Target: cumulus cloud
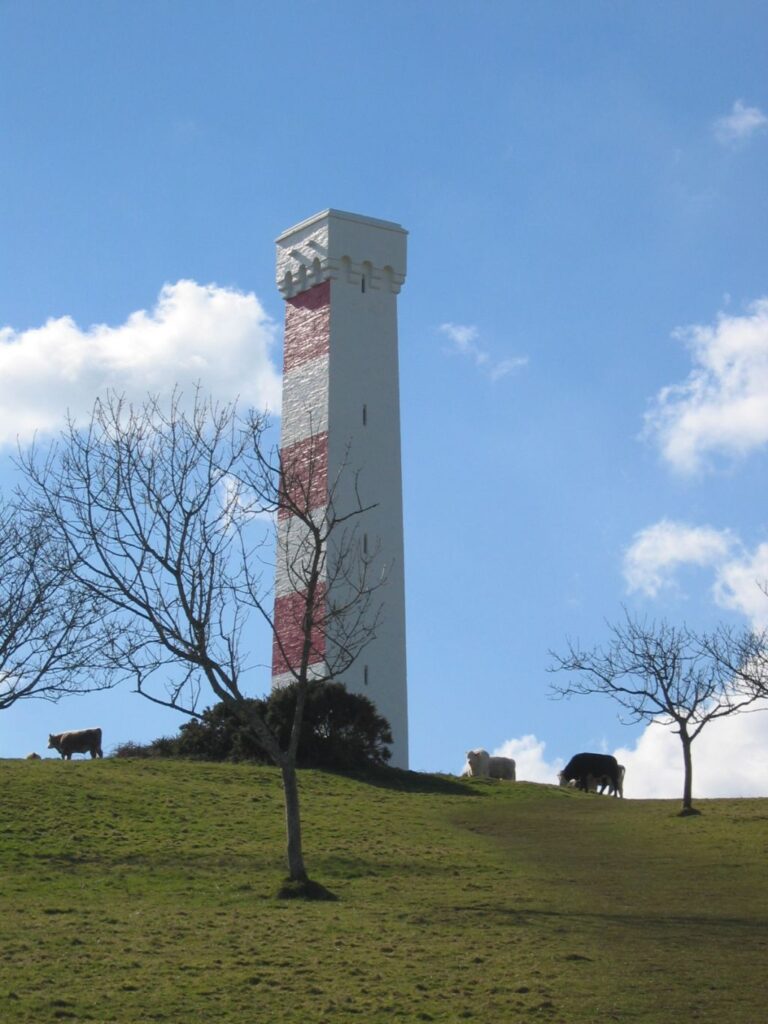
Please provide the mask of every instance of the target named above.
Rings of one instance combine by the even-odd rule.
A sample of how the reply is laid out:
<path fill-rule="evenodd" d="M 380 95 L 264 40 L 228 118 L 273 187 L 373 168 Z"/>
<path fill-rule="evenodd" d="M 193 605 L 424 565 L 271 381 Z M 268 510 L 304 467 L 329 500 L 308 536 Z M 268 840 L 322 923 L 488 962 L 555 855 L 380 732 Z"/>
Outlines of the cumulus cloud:
<path fill-rule="evenodd" d="M 727 560 L 719 567 L 714 586 L 714 595 L 718 604 L 722 607 L 740 612 L 748 618 L 752 627 L 756 629 L 768 629 L 768 597 L 766 593 L 768 586 L 768 543 L 760 543 L 754 551 L 744 553 L 739 557 Z"/>
<path fill-rule="evenodd" d="M 555 783 L 559 774 L 566 762 L 560 758 L 549 761 L 545 755 L 546 743 L 532 734 L 528 734 L 521 737 L 508 740 L 491 752 L 495 756 L 512 757 L 516 763 L 516 776 L 518 780 L 548 783 Z"/>
<path fill-rule="evenodd" d="M 674 332 L 688 345 L 694 366 L 686 382 L 662 388 L 646 416 L 646 434 L 656 440 L 665 459 L 681 473 L 691 473 L 701 468 L 707 456 L 718 454 L 731 457 L 743 456 L 768 444 L 768 298 L 763 297 L 752 304 L 745 315 L 732 316 L 721 313 L 713 325 L 694 325 Z"/>
<path fill-rule="evenodd" d="M 735 101 L 729 114 L 716 119 L 713 124 L 713 131 L 716 139 L 721 145 L 730 146 L 743 142 L 765 128 L 768 123 L 768 118 L 758 107 L 748 106 L 740 99 Z"/>
<path fill-rule="evenodd" d="M 632 592 L 638 591 L 654 598 L 662 588 L 671 585 L 675 571 L 684 565 L 717 566 L 724 563 L 737 542 L 730 530 L 718 530 L 709 526 L 697 527 L 664 519 L 636 533 L 631 544 L 624 554 L 623 571 L 628 590 Z"/>
<path fill-rule="evenodd" d="M 636 533 L 623 557 L 623 575 L 629 592 L 639 592 L 654 599 L 662 589 L 675 585 L 675 573 L 686 565 L 709 569 L 712 574 L 711 595 L 718 607 L 743 613 L 754 629 L 768 629 L 768 542 L 759 543 L 754 550 L 748 550 L 733 531 L 705 526 L 696 527 L 668 520 L 663 520 Z"/>
<path fill-rule="evenodd" d="M 133 400 L 141 400 L 148 392 L 166 394 L 176 385 L 188 392 L 197 381 L 215 398 L 225 400 L 239 397 L 243 403 L 278 413 L 280 408 L 280 375 L 271 358 L 277 328 L 253 294 L 187 280 L 164 286 L 153 309 L 132 312 L 122 325 L 100 324 L 81 329 L 69 316 L 48 320 L 43 326 L 21 331 L 0 327 L 0 445 L 28 441 L 35 432 L 46 434 L 58 429 L 68 410 L 77 420 L 89 414 L 95 398 L 109 388 Z"/>
<path fill-rule="evenodd" d="M 697 798 L 768 796 L 768 701 L 754 706 L 760 709 L 716 720 L 707 725 L 693 744 L 693 786 L 694 804 Z M 683 776 L 682 749 L 679 738 L 669 727 L 659 723 L 652 723 L 645 728 L 633 746 L 616 749 L 613 754 L 626 768 L 624 792 L 627 798 L 682 798 Z"/>
<path fill-rule="evenodd" d="M 499 360 L 492 359 L 490 353 L 478 343 L 479 332 L 476 326 L 450 323 L 440 325 L 439 330 L 450 339 L 452 352 L 470 359 L 473 363 L 489 376 L 492 381 L 496 381 L 528 364 L 528 357 L 511 357 Z"/>

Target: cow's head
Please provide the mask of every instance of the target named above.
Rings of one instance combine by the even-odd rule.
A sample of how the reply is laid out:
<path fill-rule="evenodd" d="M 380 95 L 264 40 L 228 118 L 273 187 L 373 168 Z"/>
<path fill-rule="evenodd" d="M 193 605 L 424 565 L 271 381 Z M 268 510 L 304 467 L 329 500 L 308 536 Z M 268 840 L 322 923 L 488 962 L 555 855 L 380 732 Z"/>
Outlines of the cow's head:
<path fill-rule="evenodd" d="M 48 745 L 48 749 L 55 749 L 59 740 L 60 736 L 53 734 L 49 734 Z"/>

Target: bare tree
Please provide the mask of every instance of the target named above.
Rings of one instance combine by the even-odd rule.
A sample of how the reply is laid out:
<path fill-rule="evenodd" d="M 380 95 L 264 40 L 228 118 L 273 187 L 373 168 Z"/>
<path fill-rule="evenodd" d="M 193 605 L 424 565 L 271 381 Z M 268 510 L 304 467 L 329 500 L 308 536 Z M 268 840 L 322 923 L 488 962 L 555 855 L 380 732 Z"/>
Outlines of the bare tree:
<path fill-rule="evenodd" d="M 550 653 L 555 662 L 550 671 L 571 673 L 573 678 L 552 688 L 559 695 L 604 694 L 612 698 L 625 710 L 628 724 L 643 721 L 668 725 L 679 735 L 682 747 L 684 770 L 682 814 L 695 813 L 692 803 L 692 744 L 708 723 L 746 708 L 758 698 L 757 691 L 739 685 L 726 661 L 715 655 L 706 638 L 701 638 L 685 626 L 677 627 L 664 622 L 638 621 L 625 612 L 624 621 L 609 625 L 610 640 L 605 647 L 599 646 L 586 650 L 569 640 L 566 654 Z"/>
<path fill-rule="evenodd" d="M 15 503 L 0 505 L 0 710 L 6 709 L 19 700 L 33 697 L 56 701 L 66 694 L 82 693 L 100 686 L 96 673 L 101 647 L 94 636 L 94 627 L 100 620 L 99 601 L 73 584 L 70 560 L 64 547 L 50 536 L 41 517 L 24 513 Z"/>
<path fill-rule="evenodd" d="M 89 425 L 82 431 L 71 421 L 58 444 L 43 456 L 33 451 L 21 459 L 35 510 L 69 552 L 76 582 L 112 609 L 112 618 L 123 626 L 110 632 L 108 647 L 112 667 L 133 679 L 139 693 L 159 704 L 199 718 L 205 698 L 213 694 L 251 728 L 281 771 L 285 800 L 289 880 L 308 884 L 302 844 L 296 758 L 307 687 L 345 671 L 375 635 L 378 612 L 372 601 L 381 580 L 371 580 L 371 561 L 361 553 L 354 522 L 366 511 L 355 488 L 346 488 L 343 512 L 335 504 L 340 483 L 320 477 L 320 456 L 309 446 L 300 465 L 285 465 L 266 443 L 267 419 L 253 412 L 242 417 L 234 405 L 217 406 L 204 399 L 198 389 L 187 410 L 180 392 L 166 406 L 154 396 L 136 408 L 114 394 L 96 402 Z M 262 616 L 274 634 L 274 646 L 283 653 L 297 688 L 296 710 L 289 745 L 284 749 L 248 698 L 247 687 L 252 668 L 244 641 L 252 615 Z M 285 532 L 278 548 L 292 593 L 299 642 L 282 634 L 273 612 L 274 528 Z"/>

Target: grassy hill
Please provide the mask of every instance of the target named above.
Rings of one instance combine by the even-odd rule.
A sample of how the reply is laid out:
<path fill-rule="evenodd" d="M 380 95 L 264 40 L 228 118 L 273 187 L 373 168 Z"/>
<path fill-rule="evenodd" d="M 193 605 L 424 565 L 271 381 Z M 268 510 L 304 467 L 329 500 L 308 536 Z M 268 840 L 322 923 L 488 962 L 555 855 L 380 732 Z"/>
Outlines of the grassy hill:
<path fill-rule="evenodd" d="M 338 902 L 307 904 L 273 898 L 283 873 L 283 824 L 278 772 L 249 766 L 115 760 L 31 762 L 0 760 L 0 1021 L 42 1024 L 51 1021 L 308 1024 L 365 1021 L 601 1024 L 605 1022 L 760 1024 L 768 1019 L 768 800 L 701 801 L 701 818 L 677 818 L 678 802 L 613 800 L 540 785 L 454 780 L 394 772 L 386 785 L 311 771 L 301 775 L 307 861 L 312 875 L 339 896 Z"/>

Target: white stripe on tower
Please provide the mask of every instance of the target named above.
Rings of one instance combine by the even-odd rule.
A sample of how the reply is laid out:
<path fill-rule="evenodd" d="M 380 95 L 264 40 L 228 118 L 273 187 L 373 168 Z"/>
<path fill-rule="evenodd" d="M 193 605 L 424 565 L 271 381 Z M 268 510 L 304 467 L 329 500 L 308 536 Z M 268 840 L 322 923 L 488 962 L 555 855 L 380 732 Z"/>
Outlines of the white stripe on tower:
<path fill-rule="evenodd" d="M 384 613 L 373 640 L 349 668 L 337 677 L 351 691 L 367 695 L 389 722 L 393 731 L 392 765 L 408 767 L 408 737 L 402 503 L 397 336 L 397 296 L 406 274 L 406 232 L 397 224 L 328 209 L 286 231 L 277 240 L 277 284 L 286 301 L 281 458 L 310 489 L 310 506 L 322 516 L 328 501 L 329 482 L 333 488 L 335 509 L 355 508 L 356 488 L 367 511 L 357 523 L 374 575 L 387 577 L 380 596 Z M 283 649 L 273 645 L 273 687 L 291 681 L 301 650 L 304 597 L 291 577 L 291 553 L 302 541 L 298 522 L 284 516 L 279 523 L 274 632 L 283 639 Z M 319 635 L 314 642 L 313 662 L 321 675 L 332 654 Z M 336 581 L 339 574 L 330 563 L 327 580 Z"/>

